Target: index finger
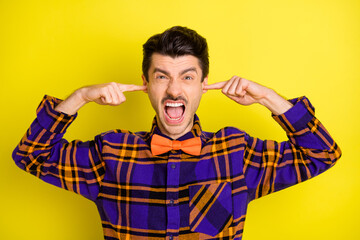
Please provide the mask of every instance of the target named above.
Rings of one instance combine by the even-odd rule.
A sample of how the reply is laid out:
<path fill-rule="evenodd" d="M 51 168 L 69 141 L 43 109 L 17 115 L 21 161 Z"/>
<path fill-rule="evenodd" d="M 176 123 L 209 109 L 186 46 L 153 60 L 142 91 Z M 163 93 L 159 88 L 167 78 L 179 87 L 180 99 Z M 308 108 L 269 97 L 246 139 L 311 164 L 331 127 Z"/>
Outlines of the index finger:
<path fill-rule="evenodd" d="M 219 82 L 208 85 L 205 85 L 203 89 L 206 90 L 214 90 L 221 89 L 225 86 L 228 81 L 222 81 L 224 82 Z"/>
<path fill-rule="evenodd" d="M 124 87 L 124 91 L 143 91 L 147 89 L 147 86 L 143 85 L 126 84 L 125 84 Z"/>

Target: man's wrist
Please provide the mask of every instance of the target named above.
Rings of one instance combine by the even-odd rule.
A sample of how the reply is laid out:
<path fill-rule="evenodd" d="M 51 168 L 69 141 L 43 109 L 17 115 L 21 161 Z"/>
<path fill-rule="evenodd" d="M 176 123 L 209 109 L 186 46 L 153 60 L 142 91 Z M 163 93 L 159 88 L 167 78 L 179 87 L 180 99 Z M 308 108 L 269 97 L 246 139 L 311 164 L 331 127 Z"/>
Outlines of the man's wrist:
<path fill-rule="evenodd" d="M 269 92 L 258 102 L 261 104 L 266 107 L 275 115 L 280 115 L 284 113 L 290 109 L 293 105 L 288 101 L 275 92 L 274 90 L 270 89 L 269 88 Z"/>
<path fill-rule="evenodd" d="M 87 103 L 82 96 L 83 89 L 78 89 L 66 99 L 60 103 L 55 107 L 55 110 L 60 112 L 65 113 L 69 115 L 74 115 L 81 107 Z"/>

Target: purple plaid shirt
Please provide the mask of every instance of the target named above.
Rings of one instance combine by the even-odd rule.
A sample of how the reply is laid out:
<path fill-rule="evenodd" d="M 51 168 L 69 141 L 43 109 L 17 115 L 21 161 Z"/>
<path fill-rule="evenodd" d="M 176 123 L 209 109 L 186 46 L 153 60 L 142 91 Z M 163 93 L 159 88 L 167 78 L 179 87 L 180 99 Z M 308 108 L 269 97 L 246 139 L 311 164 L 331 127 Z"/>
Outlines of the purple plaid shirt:
<path fill-rule="evenodd" d="M 55 111 L 55 107 L 61 100 L 46 95 L 38 108 L 36 118 L 13 153 L 13 158 L 19 167 L 47 182 L 82 195 L 96 203 L 101 217 L 104 237 L 109 240 L 122 239 L 241 239 L 247 210 L 248 203 L 252 200 L 304 181 L 319 174 L 334 165 L 341 155 L 341 151 L 314 114 L 314 109 L 306 97 L 290 100 L 295 105 L 284 114 L 272 117 L 285 129 L 289 140 L 282 142 L 256 139 L 236 128 L 226 126 L 215 133 L 202 131 L 199 121 L 196 115 L 192 130 L 177 140 L 200 137 L 202 142 L 201 156 L 188 155 L 180 150 L 173 150 L 158 156 L 152 155 L 150 147 L 151 139 L 154 133 L 164 136 L 154 121 L 150 132 L 138 132 L 134 133 L 124 130 L 114 130 L 99 135 L 92 141 L 83 142 L 78 140 L 68 142 L 62 137 L 67 128 L 76 117 Z"/>

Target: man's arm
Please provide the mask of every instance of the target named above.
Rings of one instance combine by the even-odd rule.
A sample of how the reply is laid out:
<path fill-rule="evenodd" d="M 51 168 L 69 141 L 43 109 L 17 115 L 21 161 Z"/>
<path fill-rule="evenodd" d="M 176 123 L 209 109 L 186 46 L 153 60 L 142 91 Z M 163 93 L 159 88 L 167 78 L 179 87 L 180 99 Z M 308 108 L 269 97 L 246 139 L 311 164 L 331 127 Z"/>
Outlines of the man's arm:
<path fill-rule="evenodd" d="M 242 105 L 250 105 L 254 103 L 258 103 L 268 108 L 274 115 L 278 115 L 283 113 L 290 109 L 293 105 L 275 92 L 275 91 L 259 84 L 243 78 L 237 76 L 233 76 L 230 80 L 216 83 L 209 85 L 205 86 L 204 89 L 205 90 L 221 89 L 224 94 L 231 99 L 238 103 Z"/>
<path fill-rule="evenodd" d="M 71 115 L 75 114 L 79 109 L 87 103 L 91 102 L 95 102 L 102 105 L 109 105 L 114 106 L 119 105 L 125 101 L 126 99 L 123 92 L 134 91 L 146 91 L 146 86 L 134 85 L 123 84 L 112 82 L 110 83 L 102 84 L 85 87 L 81 88 L 77 90 L 65 100 L 55 107 L 55 110 L 61 112 Z"/>
<path fill-rule="evenodd" d="M 245 133 L 241 141 L 244 143 L 244 150 L 242 166 L 251 200 L 285 188 L 304 181 L 313 177 L 323 172 L 333 166 L 341 156 L 341 151 L 335 142 L 321 123 L 315 116 L 315 110 L 307 98 L 303 97 L 287 101 L 270 89 L 248 80 L 234 77 L 228 81 L 209 85 L 204 89 L 221 89 L 224 94 L 233 100 L 243 105 L 249 105 L 253 103 L 259 103 L 267 107 L 273 113 L 273 117 L 282 127 L 286 131 L 289 141 L 279 142 L 268 140 L 262 140 L 252 137 Z"/>
<path fill-rule="evenodd" d="M 13 158 L 18 166 L 22 169 L 53 185 L 75 192 L 93 200 L 97 197 L 101 183 L 105 173 L 105 164 L 102 158 L 102 136 L 96 136 L 94 140 L 85 142 L 77 140 L 69 142 L 63 138 L 65 131 L 75 119 L 77 110 L 86 103 L 92 101 L 102 104 L 117 105 L 125 101 L 123 94 L 124 91 L 147 90 L 141 86 L 110 83 L 82 88 L 76 91 L 64 101 L 50 96 L 45 96 L 37 110 L 37 116 L 13 153 Z"/>

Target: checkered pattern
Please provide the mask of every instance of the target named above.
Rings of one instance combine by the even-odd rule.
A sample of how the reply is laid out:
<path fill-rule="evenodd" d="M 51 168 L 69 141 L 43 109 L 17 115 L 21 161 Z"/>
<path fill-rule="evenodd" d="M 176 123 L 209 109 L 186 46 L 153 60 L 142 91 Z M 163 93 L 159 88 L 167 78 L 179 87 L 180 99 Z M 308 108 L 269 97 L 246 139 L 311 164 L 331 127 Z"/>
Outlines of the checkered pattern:
<path fill-rule="evenodd" d="M 151 139 L 154 133 L 165 136 L 159 131 L 155 119 L 150 132 L 132 132 L 121 130 L 115 130 L 96 136 L 94 140 L 85 142 L 77 141 L 68 142 L 62 137 L 67 128 L 76 117 L 57 112 L 53 109 L 61 100 L 46 95 L 38 108 L 36 118 L 14 151 L 13 158 L 19 167 L 47 182 L 82 195 L 96 203 L 102 220 L 104 236 L 106 240 L 124 239 L 241 239 L 247 210 L 248 203 L 252 200 L 304 181 L 324 171 L 334 165 L 341 155 L 341 151 L 322 125 L 314 116 L 314 109 L 306 97 L 290 100 L 295 106 L 284 114 L 272 117 L 284 128 L 288 136 L 288 141 L 278 142 L 254 138 L 239 129 L 227 127 L 213 133 L 202 131 L 198 118 L 195 116 L 193 129 L 178 140 L 183 140 L 195 137 L 201 137 L 202 149 L 200 156 L 189 155 L 177 149 L 157 156 L 152 155 L 150 147 Z"/>

